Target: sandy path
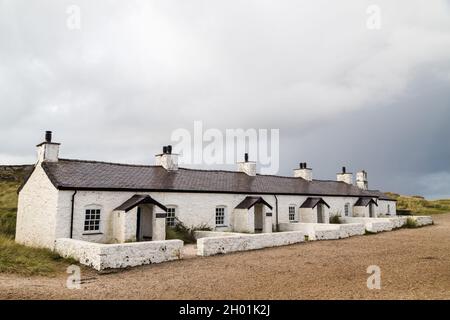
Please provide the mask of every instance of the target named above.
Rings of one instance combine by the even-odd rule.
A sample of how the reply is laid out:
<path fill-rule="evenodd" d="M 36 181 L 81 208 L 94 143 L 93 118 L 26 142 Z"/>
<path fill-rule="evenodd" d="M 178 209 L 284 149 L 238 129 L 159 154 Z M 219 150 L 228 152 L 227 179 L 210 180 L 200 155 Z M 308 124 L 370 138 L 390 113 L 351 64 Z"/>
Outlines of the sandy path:
<path fill-rule="evenodd" d="M 313 299 L 414 299 L 450 299 L 450 214 L 434 216 L 435 225 L 418 229 L 406 229 L 374 235 L 355 237 L 349 239 L 330 241 L 324 241 L 204 258 L 194 258 L 157 265 L 144 266 L 116 273 L 100 275 L 90 270 L 83 270 L 82 277 L 88 279 L 78 291 L 65 288 L 66 274 L 62 273 L 53 278 L 34 277 L 30 278 L 22 278 L 15 275 L 0 275 L 0 298 L 43 299 L 47 298 L 104 299 Z M 381 290 L 369 290 L 366 285 L 367 275 L 366 270 L 369 265 L 378 265 L 382 270 Z"/>

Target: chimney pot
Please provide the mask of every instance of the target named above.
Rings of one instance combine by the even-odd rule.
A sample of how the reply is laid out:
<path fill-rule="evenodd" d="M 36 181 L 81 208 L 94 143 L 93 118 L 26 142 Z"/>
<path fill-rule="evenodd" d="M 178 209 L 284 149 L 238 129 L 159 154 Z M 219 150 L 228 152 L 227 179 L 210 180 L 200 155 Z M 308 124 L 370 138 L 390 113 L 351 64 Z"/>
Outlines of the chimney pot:
<path fill-rule="evenodd" d="M 45 134 L 45 140 L 48 144 L 49 143 L 52 141 L 52 131 L 46 131 Z"/>
<path fill-rule="evenodd" d="M 173 146 L 169 145 L 167 147 L 167 152 L 168 154 L 172 154 L 172 147 Z"/>
<path fill-rule="evenodd" d="M 245 153 L 244 158 L 246 163 L 247 162 L 249 161 L 249 157 L 248 153 Z"/>
<path fill-rule="evenodd" d="M 344 165 L 342 168 L 342 173 L 346 173 L 346 168 Z"/>

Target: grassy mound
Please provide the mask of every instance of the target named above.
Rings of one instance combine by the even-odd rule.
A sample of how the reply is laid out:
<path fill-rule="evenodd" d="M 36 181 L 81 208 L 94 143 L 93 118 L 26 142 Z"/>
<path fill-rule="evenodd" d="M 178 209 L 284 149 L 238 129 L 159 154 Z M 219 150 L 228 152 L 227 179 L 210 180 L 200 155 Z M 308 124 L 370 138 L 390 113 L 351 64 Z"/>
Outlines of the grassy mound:
<path fill-rule="evenodd" d="M 450 199 L 434 200 L 427 200 L 420 196 L 405 196 L 393 193 L 386 193 L 391 197 L 397 199 L 397 210 L 409 210 L 412 214 L 421 215 L 427 215 L 443 213 L 450 213 Z"/>

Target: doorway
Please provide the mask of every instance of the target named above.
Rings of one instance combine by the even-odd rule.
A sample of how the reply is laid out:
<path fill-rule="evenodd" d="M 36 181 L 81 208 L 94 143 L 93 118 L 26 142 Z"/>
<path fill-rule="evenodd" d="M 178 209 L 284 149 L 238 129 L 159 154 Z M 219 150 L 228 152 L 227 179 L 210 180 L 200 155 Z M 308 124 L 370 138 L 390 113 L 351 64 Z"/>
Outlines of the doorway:
<path fill-rule="evenodd" d="M 323 204 L 318 204 L 317 207 L 317 223 L 324 223 L 323 215 L 324 211 Z"/>
<path fill-rule="evenodd" d="M 254 207 L 254 223 L 255 233 L 261 233 L 263 230 L 263 204 L 256 204 Z"/>
<path fill-rule="evenodd" d="M 145 241 L 151 241 L 152 239 L 153 209 L 153 205 L 147 204 L 143 205 L 139 205 L 137 208 L 137 214 L 136 237 L 136 242 Z"/>
<path fill-rule="evenodd" d="M 374 218 L 375 216 L 375 210 L 374 205 L 375 204 L 371 203 L 369 205 L 369 217 Z"/>

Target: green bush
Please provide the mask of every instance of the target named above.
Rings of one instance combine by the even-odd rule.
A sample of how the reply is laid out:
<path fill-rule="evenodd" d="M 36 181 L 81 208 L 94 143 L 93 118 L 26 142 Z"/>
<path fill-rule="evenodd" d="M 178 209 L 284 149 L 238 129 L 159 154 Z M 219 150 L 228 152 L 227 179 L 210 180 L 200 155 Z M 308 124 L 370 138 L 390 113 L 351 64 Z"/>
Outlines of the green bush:
<path fill-rule="evenodd" d="M 406 228 L 417 228 L 418 226 L 416 221 L 412 218 L 408 217 L 405 225 Z"/>
<path fill-rule="evenodd" d="M 330 223 L 333 224 L 339 224 L 343 223 L 341 221 L 340 215 L 336 214 L 335 214 L 331 216 L 330 219 Z"/>
<path fill-rule="evenodd" d="M 166 239 L 179 239 L 186 243 L 196 243 L 196 240 L 194 236 L 194 231 L 210 231 L 213 229 L 205 224 L 189 227 L 175 217 L 176 223 L 174 227 L 166 227 Z"/>

